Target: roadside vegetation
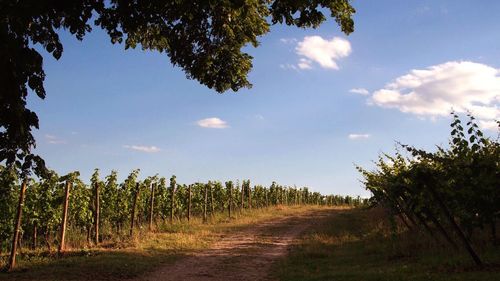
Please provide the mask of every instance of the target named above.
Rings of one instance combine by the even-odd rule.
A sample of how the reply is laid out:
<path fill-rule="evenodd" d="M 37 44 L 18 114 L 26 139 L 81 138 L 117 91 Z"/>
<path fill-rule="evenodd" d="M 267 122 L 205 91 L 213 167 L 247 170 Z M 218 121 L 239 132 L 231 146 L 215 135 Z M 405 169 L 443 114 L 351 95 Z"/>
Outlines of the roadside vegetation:
<path fill-rule="evenodd" d="M 465 126 L 457 114 L 452 113 L 453 117 L 449 147 L 437 147 L 436 152 L 430 152 L 400 143 L 395 155 L 384 154 L 375 162 L 376 168 L 370 171 L 357 166 L 364 179 L 363 184 L 372 194 L 368 210 L 355 209 L 343 211 L 320 223 L 303 237 L 300 243 L 293 249 L 289 258 L 276 268 L 281 280 L 500 280 L 500 250 L 497 232 L 500 215 L 500 147 L 499 140 L 485 137 L 471 115 Z"/>
<path fill-rule="evenodd" d="M 331 215 L 315 222 L 313 226 L 303 235 L 291 249 L 288 256 L 282 261 L 274 265 L 275 279 L 290 281 L 334 280 L 349 281 L 391 281 L 396 280 L 431 281 L 480 281 L 494 281 L 500 279 L 500 247 L 489 244 L 474 244 L 485 264 L 483 268 L 477 267 L 467 253 L 455 250 L 445 245 L 438 243 L 424 233 L 408 231 L 399 221 L 394 232 L 394 225 L 387 219 L 388 215 L 384 208 L 377 207 L 366 209 L 361 208 L 355 209 L 333 210 Z"/>
<path fill-rule="evenodd" d="M 234 231 L 249 228 L 261 222 L 304 213 L 329 207 L 310 205 L 308 206 L 274 206 L 266 208 L 239 211 L 229 220 L 226 213 L 218 213 L 209 217 L 208 222 L 204 223 L 202 218 L 194 218 L 188 223 L 186 221 L 163 224 L 153 232 L 149 232 L 145 227 L 139 228 L 132 238 L 103 243 L 98 247 L 76 248 L 69 249 L 59 256 L 56 252 L 48 252 L 42 248 L 35 250 L 26 249 L 19 255 L 16 269 L 8 273 L 0 273 L 0 280 L 120 280 L 137 277 L 150 272 L 161 265 L 173 262 L 193 252 L 205 249 L 223 237 Z"/>

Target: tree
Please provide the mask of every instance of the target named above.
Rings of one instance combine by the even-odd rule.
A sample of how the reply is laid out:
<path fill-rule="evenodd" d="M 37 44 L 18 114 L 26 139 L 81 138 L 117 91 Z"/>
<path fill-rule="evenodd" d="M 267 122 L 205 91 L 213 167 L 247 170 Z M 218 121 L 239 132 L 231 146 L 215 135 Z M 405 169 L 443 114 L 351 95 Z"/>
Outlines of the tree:
<path fill-rule="evenodd" d="M 27 94 L 32 90 L 41 99 L 45 98 L 43 58 L 34 46 L 40 46 L 58 60 L 64 51 L 58 35 L 61 29 L 67 30 L 79 40 L 94 28 L 103 28 L 109 35 L 112 43 L 123 44 L 126 49 L 140 46 L 144 50 L 151 50 L 166 54 L 173 64 L 182 68 L 189 79 L 196 79 L 202 84 L 221 93 L 230 89 L 236 91 L 243 87 L 252 87 L 247 76 L 252 67 L 252 57 L 241 49 L 249 44 L 258 47 L 258 38 L 270 31 L 270 25 L 283 24 L 301 27 L 317 27 L 327 19 L 324 13 L 327 9 L 346 35 L 353 31 L 352 15 L 355 11 L 350 4 L 350 0 L 290 0 L 178 1 L 83 0 L 65 1 L 7 0 L 0 3 L 0 108 L 0 161 L 24 170 L 43 165 L 42 159 L 32 154 L 31 150 L 36 144 L 31 130 L 39 126 L 38 116 L 26 107 Z"/>

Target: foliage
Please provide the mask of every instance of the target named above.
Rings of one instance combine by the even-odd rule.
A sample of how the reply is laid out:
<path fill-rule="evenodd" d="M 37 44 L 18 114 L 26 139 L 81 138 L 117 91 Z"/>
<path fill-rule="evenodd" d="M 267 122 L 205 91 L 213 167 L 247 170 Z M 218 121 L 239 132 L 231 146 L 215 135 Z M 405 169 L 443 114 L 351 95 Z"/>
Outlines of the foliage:
<path fill-rule="evenodd" d="M 400 145 L 401 148 L 409 153 L 411 157 L 405 157 L 400 150 L 393 156 L 385 154 L 377 160 L 377 171 L 368 171 L 358 167 L 359 171 L 363 174 L 365 187 L 373 193 L 372 203 L 384 206 L 394 215 L 399 217 L 408 228 L 422 228 L 432 236 L 435 231 L 439 232 L 444 240 L 456 247 L 455 236 L 463 243 L 472 256 L 476 255 L 470 244 L 475 229 L 491 228 L 491 239 L 496 243 L 496 224 L 500 215 L 500 148 L 498 141 L 486 138 L 475 123 L 475 119 L 470 115 L 465 129 L 458 115 L 452 112 L 453 118 L 450 144 L 448 148 L 438 146 L 436 152 L 429 152 L 407 145 Z"/>
<path fill-rule="evenodd" d="M 21 233 L 23 243 L 35 247 L 41 247 L 35 237 L 43 235 L 44 244 L 50 252 L 55 242 L 59 243 L 59 231 L 61 226 L 65 188 L 67 182 L 71 183 L 68 211 L 68 241 L 71 246 L 73 237 L 86 236 L 88 244 L 94 231 L 95 197 L 95 186 L 99 185 L 100 203 L 100 242 L 105 243 L 119 239 L 129 233 L 134 198 L 139 191 L 135 214 L 136 225 L 140 228 L 150 220 L 152 211 L 153 224 L 157 229 L 161 222 L 166 223 L 173 210 L 174 222 L 187 219 L 189 194 L 187 185 L 177 183 L 175 176 L 171 176 L 168 188 L 166 179 L 157 175 L 138 180 L 140 170 L 133 170 L 122 183 L 118 183 L 117 171 L 113 171 L 102 181 L 99 176 L 99 170 L 95 169 L 88 185 L 79 178 L 79 172 L 74 172 L 61 177 L 53 171 L 46 172 L 46 177 L 37 181 L 33 179 L 28 182 Z M 246 194 L 244 208 L 249 208 L 248 195 L 251 194 L 251 208 L 262 208 L 271 205 L 343 205 L 347 197 L 335 196 L 324 196 L 317 192 L 311 197 L 307 188 L 285 187 L 275 183 L 269 188 L 259 185 L 252 188 L 249 180 L 243 180 L 243 187 Z M 192 193 L 191 216 L 201 216 L 206 203 L 208 213 L 215 217 L 215 213 L 225 214 L 230 202 L 230 187 L 233 193 L 233 210 L 237 208 L 241 210 L 241 191 L 230 181 L 224 185 L 216 180 L 207 182 L 190 184 Z M 0 235 L 4 250 L 8 239 L 12 237 L 15 211 L 18 203 L 17 196 L 20 183 L 15 172 L 0 165 L 0 187 L 4 189 L 0 202 L 1 218 Z M 286 197 L 295 199 L 270 200 L 267 196 L 271 198 Z M 151 208 L 152 190 L 154 190 L 153 210 Z M 208 199 L 205 203 L 205 187 L 208 191 Z M 298 197 L 309 198 L 309 200 L 299 201 Z M 331 200 L 337 197 L 341 200 Z M 172 191 L 176 192 L 172 198 Z"/>
<path fill-rule="evenodd" d="M 15 184 L 17 179 L 16 174 L 12 169 L 8 169 L 0 166 L 0 252 L 3 247 L 5 242 L 11 235 L 13 233 L 15 208 L 17 200 L 16 199 L 16 191 L 17 189 Z"/>

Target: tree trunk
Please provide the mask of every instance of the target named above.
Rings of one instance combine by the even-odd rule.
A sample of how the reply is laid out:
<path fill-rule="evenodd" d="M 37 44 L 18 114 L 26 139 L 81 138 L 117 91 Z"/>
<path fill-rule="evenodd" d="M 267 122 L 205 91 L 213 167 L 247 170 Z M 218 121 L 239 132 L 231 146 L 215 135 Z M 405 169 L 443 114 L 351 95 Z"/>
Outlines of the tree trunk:
<path fill-rule="evenodd" d="M 130 232 L 129 234 L 132 238 L 133 234 L 134 226 L 135 223 L 136 207 L 140 191 L 140 187 L 139 183 L 136 183 L 136 190 L 132 207 L 131 221 L 130 228 Z"/>
<path fill-rule="evenodd" d="M 66 229 L 68 213 L 68 208 L 70 193 L 71 183 L 68 179 L 66 182 L 65 195 L 62 217 L 61 230 L 61 240 L 59 246 L 58 252 L 61 253 L 65 250 L 65 243 Z"/>
<path fill-rule="evenodd" d="M 100 210 L 100 196 L 99 183 L 96 183 L 95 186 L 95 204 L 94 223 L 95 237 L 95 241 L 96 247 L 99 243 L 99 230 Z"/>
<path fill-rule="evenodd" d="M 154 210 L 154 206 L 155 188 L 155 184 L 151 184 L 151 192 L 150 205 L 150 209 L 149 226 L 149 231 L 152 231 L 153 226 Z"/>
<path fill-rule="evenodd" d="M 15 267 L 15 263 L 17 247 L 18 243 L 22 217 L 22 209 L 24 204 L 24 200 L 26 189 L 27 183 L 27 179 L 24 179 L 20 189 L 18 206 L 16 218 L 16 222 L 12 244 L 10 257 L 9 259 L 9 263 L 8 270 L 10 271 Z"/>

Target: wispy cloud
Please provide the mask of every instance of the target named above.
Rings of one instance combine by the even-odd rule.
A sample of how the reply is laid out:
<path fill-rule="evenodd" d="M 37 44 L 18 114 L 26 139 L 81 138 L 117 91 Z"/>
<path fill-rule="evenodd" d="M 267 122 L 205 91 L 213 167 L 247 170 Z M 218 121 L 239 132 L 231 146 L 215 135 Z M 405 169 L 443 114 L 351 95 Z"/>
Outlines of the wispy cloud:
<path fill-rule="evenodd" d="M 408 74 L 398 77 L 383 88 L 374 92 L 367 103 L 387 108 L 394 108 L 406 113 L 413 114 L 421 118 L 428 117 L 432 119 L 441 116 L 447 116 L 452 109 L 459 113 L 470 112 L 479 120 L 479 124 L 485 129 L 495 128 L 493 123 L 500 118 L 500 69 L 483 64 L 466 61 L 452 61 L 432 66 L 425 69 L 413 69 Z"/>
<path fill-rule="evenodd" d="M 280 68 L 287 70 L 297 70 L 295 71 L 300 70 L 297 68 L 299 67 L 293 64 L 280 64 Z"/>
<path fill-rule="evenodd" d="M 349 139 L 354 140 L 367 139 L 371 137 L 371 135 L 369 134 L 358 134 L 352 133 L 354 134 L 349 134 L 348 137 Z"/>
<path fill-rule="evenodd" d="M 258 120 L 264 120 L 265 119 L 263 115 L 259 114 L 256 114 L 254 117 Z"/>
<path fill-rule="evenodd" d="M 149 153 L 156 153 L 161 151 L 161 149 L 155 146 L 134 145 L 133 145 L 123 145 L 124 148 L 142 152 Z"/>
<path fill-rule="evenodd" d="M 354 89 L 350 89 L 349 92 L 352 93 L 363 95 L 369 95 L 369 91 L 367 89 L 363 88 L 352 88 Z"/>
<path fill-rule="evenodd" d="M 196 122 L 198 126 L 205 128 L 210 128 L 221 129 L 228 128 L 229 126 L 226 121 L 224 121 L 219 118 L 215 117 L 210 117 L 212 118 L 208 118 L 199 120 Z"/>
<path fill-rule="evenodd" d="M 293 44 L 297 42 L 297 39 L 295 38 L 280 38 L 280 42 L 286 44 Z"/>
<path fill-rule="evenodd" d="M 308 59 L 302 58 L 300 58 L 298 63 L 297 66 L 299 69 L 303 70 L 312 69 L 312 61 Z"/>
<path fill-rule="evenodd" d="M 45 138 L 47 142 L 47 143 L 52 144 L 66 144 L 67 142 L 65 140 L 61 139 L 58 137 L 54 135 L 49 134 L 45 134 Z"/>

